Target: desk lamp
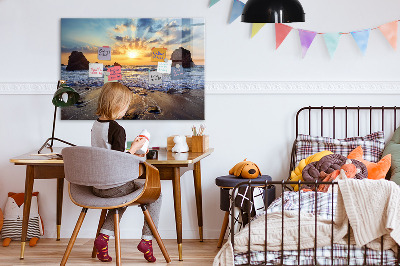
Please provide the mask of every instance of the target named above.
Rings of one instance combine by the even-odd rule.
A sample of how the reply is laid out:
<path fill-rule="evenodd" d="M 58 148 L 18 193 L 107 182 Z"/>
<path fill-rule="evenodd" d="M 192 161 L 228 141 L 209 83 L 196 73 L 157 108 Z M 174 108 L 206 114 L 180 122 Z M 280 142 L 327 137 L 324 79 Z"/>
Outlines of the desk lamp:
<path fill-rule="evenodd" d="M 39 155 L 43 149 L 43 148 L 48 147 L 53 153 L 53 141 L 56 140 L 69 145 L 71 146 L 75 146 L 75 145 L 66 141 L 54 137 L 57 108 L 58 107 L 62 107 L 71 106 L 75 104 L 79 99 L 79 94 L 72 88 L 66 85 L 65 86 L 65 81 L 61 80 L 59 80 L 57 86 L 57 90 L 54 94 L 52 100 L 52 102 L 55 107 L 54 113 L 53 124 L 52 134 L 51 138 L 48 138 L 39 150 L 38 153 Z M 49 141 L 51 141 L 50 145 Z"/>
<path fill-rule="evenodd" d="M 249 0 L 245 5 L 243 11 L 241 21 L 249 23 L 280 23 L 301 22 L 305 22 L 305 16 L 303 8 L 301 4 L 298 0 Z"/>

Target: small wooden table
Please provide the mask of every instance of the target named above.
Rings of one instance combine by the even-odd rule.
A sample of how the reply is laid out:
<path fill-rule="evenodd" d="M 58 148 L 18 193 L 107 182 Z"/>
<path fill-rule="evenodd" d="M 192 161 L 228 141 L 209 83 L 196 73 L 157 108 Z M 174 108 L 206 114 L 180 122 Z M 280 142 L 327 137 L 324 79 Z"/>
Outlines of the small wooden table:
<path fill-rule="evenodd" d="M 182 260 L 182 222 L 181 195 L 180 178 L 187 170 L 193 170 L 194 185 L 197 211 L 200 241 L 203 241 L 203 225 L 202 206 L 201 175 L 200 160 L 210 155 L 214 149 L 210 149 L 205 152 L 194 153 L 192 152 L 179 154 L 168 152 L 164 148 L 159 150 L 158 159 L 147 160 L 147 162 L 158 168 L 161 180 L 171 180 L 173 184 L 173 191 L 175 215 L 179 260 Z M 46 179 L 57 178 L 57 240 L 60 240 L 60 235 L 62 208 L 64 180 L 64 161 L 56 156 L 51 156 L 37 155 L 37 151 L 33 151 L 11 159 L 10 162 L 16 165 L 26 165 L 25 195 L 24 204 L 21 243 L 21 253 L 20 258 L 23 259 L 26 242 L 26 239 L 34 179 Z M 62 148 L 53 148 L 55 152 L 60 153 Z M 42 153 L 50 153 L 50 150 L 43 150 Z"/>

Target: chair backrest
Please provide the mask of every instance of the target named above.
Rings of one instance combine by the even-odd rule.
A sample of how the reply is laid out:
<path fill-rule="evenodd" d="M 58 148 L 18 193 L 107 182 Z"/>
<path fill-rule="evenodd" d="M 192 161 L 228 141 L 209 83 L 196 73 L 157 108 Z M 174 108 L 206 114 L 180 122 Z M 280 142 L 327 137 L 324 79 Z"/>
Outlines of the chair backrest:
<path fill-rule="evenodd" d="M 139 157 L 123 152 L 94 147 L 75 146 L 62 149 L 62 153 L 64 164 L 65 179 L 72 183 L 80 185 L 101 187 L 104 186 L 116 186 L 120 185 L 139 177 L 139 163 L 144 161 L 144 158 Z"/>

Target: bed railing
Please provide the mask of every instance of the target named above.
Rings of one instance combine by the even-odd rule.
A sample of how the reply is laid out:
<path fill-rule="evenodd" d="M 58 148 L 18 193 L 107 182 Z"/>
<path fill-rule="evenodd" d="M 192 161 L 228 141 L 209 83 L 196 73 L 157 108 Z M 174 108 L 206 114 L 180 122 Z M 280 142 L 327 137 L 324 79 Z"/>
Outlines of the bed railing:
<path fill-rule="evenodd" d="M 377 106 L 356 106 L 330 106 L 326 107 L 322 106 L 308 106 L 300 109 L 296 114 L 296 129 L 295 127 L 296 139 L 299 134 L 305 134 L 319 136 L 331 136 L 334 138 L 348 138 L 350 129 L 355 133 L 349 136 L 352 137 L 359 136 L 365 133 L 371 133 L 375 130 L 379 130 L 383 131 L 385 136 L 387 136 L 397 128 L 397 112 L 400 111 L 400 107 L 394 106 L 389 107 L 385 106 L 375 107 Z M 294 140 L 291 153 L 289 172 L 287 177 L 290 177 L 291 171 L 296 168 L 296 140 Z M 387 118 L 389 117 L 390 123 L 385 123 Z M 340 129 L 343 134 L 337 134 Z M 318 116 L 317 119 L 313 119 L 314 115 Z M 364 132 L 361 131 L 365 128 Z"/>
<path fill-rule="evenodd" d="M 301 264 L 300 258 L 301 252 L 301 237 L 300 226 L 301 220 L 300 216 L 301 210 L 301 190 L 291 193 L 298 193 L 299 198 L 298 219 L 298 227 L 297 260 L 297 265 L 319 265 L 317 259 L 317 251 L 316 253 L 318 236 L 317 232 L 318 204 L 317 206 L 318 200 L 317 193 L 319 185 L 332 185 L 331 202 L 332 202 L 331 211 L 331 259 L 332 265 L 338 265 L 334 263 L 334 227 L 334 197 L 335 193 L 333 192 L 338 185 L 337 181 L 327 182 L 284 181 L 253 181 L 250 179 L 249 181 L 243 182 L 235 186 L 231 194 L 236 196 L 236 192 L 239 187 L 248 186 L 255 188 L 255 187 L 264 189 L 265 197 L 268 200 L 268 187 L 272 185 L 281 186 L 282 192 L 281 202 L 282 206 L 282 224 L 281 238 L 280 261 L 280 265 L 284 265 L 284 214 L 285 210 L 284 205 L 284 196 L 285 190 L 289 190 L 284 186 L 289 185 L 311 185 L 316 186 L 312 189 L 315 193 L 314 209 L 315 216 L 314 251 L 313 264 Z M 255 265 L 277 265 L 278 264 L 268 264 L 267 257 L 268 250 L 267 246 L 268 240 L 268 215 L 267 208 L 268 201 L 264 199 L 265 219 L 265 225 L 264 262 Z M 230 239 L 233 249 L 235 248 L 234 237 L 235 237 L 234 228 L 235 214 L 234 201 L 234 197 L 231 198 L 231 218 Z M 247 250 L 247 260 L 248 264 L 243 265 L 253 265 L 255 264 L 251 264 L 251 218 L 249 218 L 247 226 L 249 230 Z M 348 224 L 347 241 L 347 265 L 350 265 L 350 252 L 351 248 L 350 239 L 350 224 Z M 383 240 L 383 235 L 381 238 L 381 250 L 380 265 L 384 265 Z M 366 246 L 363 246 L 364 254 L 364 261 L 363 265 L 367 265 L 367 250 Z M 395 264 L 391 265 L 400 265 L 400 253 L 398 251 Z M 253 190 L 250 188 L 250 199 L 253 199 Z M 400 251 L 398 244 L 397 247 Z"/>

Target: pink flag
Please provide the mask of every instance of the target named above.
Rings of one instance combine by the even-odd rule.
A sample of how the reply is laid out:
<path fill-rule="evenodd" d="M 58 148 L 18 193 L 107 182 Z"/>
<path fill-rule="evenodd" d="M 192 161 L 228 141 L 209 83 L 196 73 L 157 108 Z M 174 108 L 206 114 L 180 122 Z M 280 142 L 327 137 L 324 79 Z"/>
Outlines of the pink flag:
<path fill-rule="evenodd" d="M 392 21 L 394 22 L 387 23 L 378 27 L 383 34 L 386 38 L 395 51 L 397 47 L 397 37 L 398 25 L 398 21 Z"/>
<path fill-rule="evenodd" d="M 278 48 L 292 29 L 293 28 L 284 24 L 279 23 L 275 23 L 276 39 L 276 49 L 278 49 Z"/>
<path fill-rule="evenodd" d="M 307 52 L 315 37 L 317 33 L 317 32 L 310 31 L 299 29 L 300 43 L 301 41 L 302 51 L 302 57 L 304 58 Z"/>

